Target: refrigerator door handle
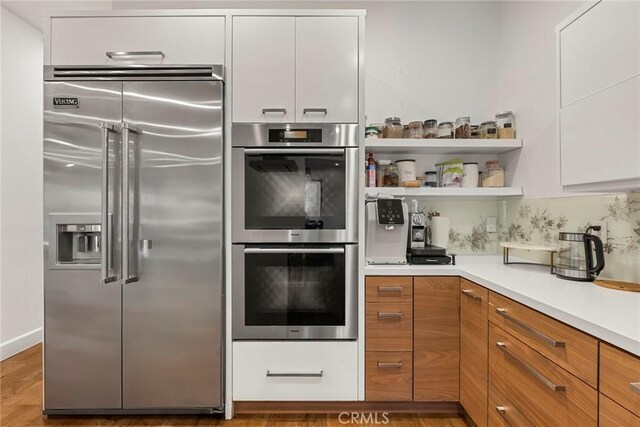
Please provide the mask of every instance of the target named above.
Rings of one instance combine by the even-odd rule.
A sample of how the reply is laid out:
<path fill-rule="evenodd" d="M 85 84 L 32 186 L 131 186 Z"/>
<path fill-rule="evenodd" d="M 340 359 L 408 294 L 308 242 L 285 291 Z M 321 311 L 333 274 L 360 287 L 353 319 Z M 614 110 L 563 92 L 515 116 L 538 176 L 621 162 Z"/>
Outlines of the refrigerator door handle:
<path fill-rule="evenodd" d="M 102 184 L 101 223 L 101 277 L 100 282 L 104 284 L 113 282 L 117 280 L 117 275 L 110 276 L 109 274 L 112 264 L 112 250 L 111 246 L 112 242 L 112 228 L 113 224 L 110 220 L 109 205 L 109 145 L 109 134 L 117 131 L 117 128 L 111 124 L 104 122 L 100 124 L 102 140 Z"/>
<path fill-rule="evenodd" d="M 122 127 L 122 200 L 121 206 L 122 210 L 121 216 L 122 232 L 122 285 L 139 281 L 139 274 L 129 275 L 129 254 L 130 244 L 129 215 L 130 211 L 129 186 L 129 141 L 130 133 L 142 134 L 142 131 L 126 122 L 123 122 Z"/>

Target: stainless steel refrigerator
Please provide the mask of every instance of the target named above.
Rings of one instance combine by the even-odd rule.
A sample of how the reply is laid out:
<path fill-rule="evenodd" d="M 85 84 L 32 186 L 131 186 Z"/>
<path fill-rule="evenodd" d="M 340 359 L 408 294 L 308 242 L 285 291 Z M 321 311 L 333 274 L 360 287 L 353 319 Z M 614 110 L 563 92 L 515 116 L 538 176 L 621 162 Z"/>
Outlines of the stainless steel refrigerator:
<path fill-rule="evenodd" d="M 114 66 L 110 67 L 45 67 L 43 168 L 44 172 L 44 300 L 45 304 L 44 371 L 44 413 L 212 413 L 223 409 L 223 85 L 222 66 Z"/>

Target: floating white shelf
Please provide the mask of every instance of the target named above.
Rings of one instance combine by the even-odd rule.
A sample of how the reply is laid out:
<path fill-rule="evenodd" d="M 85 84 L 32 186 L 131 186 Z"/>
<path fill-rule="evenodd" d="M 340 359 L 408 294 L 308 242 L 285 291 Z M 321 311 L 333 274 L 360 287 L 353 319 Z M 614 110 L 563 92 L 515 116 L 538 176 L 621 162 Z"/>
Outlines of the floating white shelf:
<path fill-rule="evenodd" d="M 380 153 L 404 154 L 502 154 L 522 147 L 522 139 L 385 139 L 369 138 L 365 140 L 365 147 L 367 152 Z"/>
<path fill-rule="evenodd" d="M 523 191 L 521 187 L 494 187 L 472 188 L 458 188 L 408 187 L 365 187 L 365 195 L 368 197 L 375 197 L 380 193 L 400 197 L 414 197 L 471 199 L 496 199 L 522 197 Z"/>

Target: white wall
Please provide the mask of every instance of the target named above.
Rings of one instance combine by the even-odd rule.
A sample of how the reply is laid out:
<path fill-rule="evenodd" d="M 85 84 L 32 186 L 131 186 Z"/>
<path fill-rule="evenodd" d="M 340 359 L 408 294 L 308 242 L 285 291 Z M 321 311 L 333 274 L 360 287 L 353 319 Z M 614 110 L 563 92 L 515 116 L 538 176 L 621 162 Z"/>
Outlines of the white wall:
<path fill-rule="evenodd" d="M 42 80 L 43 46 L 42 33 L 3 7 L 1 15 L 1 69 L 2 105 L 0 123 L 1 136 L 0 179 L 0 217 L 2 233 L 0 259 L 0 358 L 5 358 L 41 341 L 43 316 L 42 295 L 42 229 Z"/>

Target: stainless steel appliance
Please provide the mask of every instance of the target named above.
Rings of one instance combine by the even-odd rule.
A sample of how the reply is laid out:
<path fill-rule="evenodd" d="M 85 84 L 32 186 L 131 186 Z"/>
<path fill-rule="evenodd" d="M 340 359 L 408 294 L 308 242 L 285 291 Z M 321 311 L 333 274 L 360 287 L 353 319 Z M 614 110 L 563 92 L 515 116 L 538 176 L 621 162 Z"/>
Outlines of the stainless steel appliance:
<path fill-rule="evenodd" d="M 407 264 L 407 246 L 409 225 L 407 204 L 397 198 L 380 198 L 366 202 L 366 238 L 365 259 L 368 264 Z"/>
<path fill-rule="evenodd" d="M 222 162 L 223 91 L 222 66 L 154 66 L 66 67 L 45 67 L 44 100 L 44 365 L 44 413 L 210 413 L 223 410 L 223 367 L 223 175 Z"/>
<path fill-rule="evenodd" d="M 604 268 L 605 264 L 603 245 L 601 240 L 598 236 L 590 234 L 591 230 L 597 231 L 601 228 L 598 226 L 594 226 L 588 228 L 586 233 L 564 232 L 559 232 L 558 251 L 554 270 L 557 277 L 565 279 L 580 281 L 593 281 Z"/>
<path fill-rule="evenodd" d="M 233 273 L 233 339 L 357 339 L 357 245 L 259 245 L 234 245 L 232 257 Z"/>
<path fill-rule="evenodd" d="M 412 208 L 409 217 L 409 248 L 424 248 L 426 243 L 426 216 L 418 211 L 418 202 L 414 199 L 412 202 Z"/>
<path fill-rule="evenodd" d="M 357 243 L 358 181 L 358 125 L 343 124 L 234 124 L 232 130 L 232 146 L 233 182 L 232 203 L 234 215 L 232 239 L 234 243 Z"/>

